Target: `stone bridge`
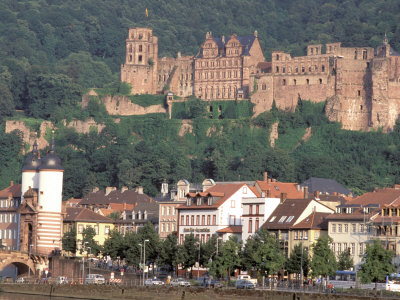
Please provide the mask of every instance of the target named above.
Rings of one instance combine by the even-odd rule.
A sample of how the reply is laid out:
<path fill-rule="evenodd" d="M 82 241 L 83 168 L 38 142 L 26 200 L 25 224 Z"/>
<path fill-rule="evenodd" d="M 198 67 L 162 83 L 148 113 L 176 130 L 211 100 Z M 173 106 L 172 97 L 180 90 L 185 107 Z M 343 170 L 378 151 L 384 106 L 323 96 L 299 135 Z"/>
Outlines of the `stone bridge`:
<path fill-rule="evenodd" d="M 18 268 L 18 276 L 28 274 L 30 268 L 30 273 L 33 275 L 37 273 L 37 266 L 44 265 L 48 264 L 48 257 L 40 254 L 32 253 L 29 254 L 25 252 L 9 250 L 0 250 L 0 271 L 7 266 L 11 264 Z"/>

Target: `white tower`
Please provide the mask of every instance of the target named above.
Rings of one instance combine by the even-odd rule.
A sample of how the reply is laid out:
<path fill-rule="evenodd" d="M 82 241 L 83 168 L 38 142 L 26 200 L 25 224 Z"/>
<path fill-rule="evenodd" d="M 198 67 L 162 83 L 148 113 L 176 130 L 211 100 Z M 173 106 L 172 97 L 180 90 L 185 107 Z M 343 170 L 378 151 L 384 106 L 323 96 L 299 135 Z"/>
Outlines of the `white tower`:
<path fill-rule="evenodd" d="M 39 156 L 38 147 L 36 140 L 34 141 L 32 153 L 26 158 L 22 170 L 21 195 L 21 204 L 24 199 L 24 194 L 30 187 L 33 189 L 39 189 L 39 173 L 38 168 L 40 164 L 40 160 Z"/>
<path fill-rule="evenodd" d="M 61 164 L 61 159 L 55 154 L 54 137 L 53 137 L 51 142 L 50 149 L 45 157 L 41 158 L 39 169 L 38 212 L 37 245 L 37 251 L 50 254 L 54 249 L 61 249 L 62 229 L 63 220 L 62 219 L 62 200 L 63 174 L 64 170 Z"/>

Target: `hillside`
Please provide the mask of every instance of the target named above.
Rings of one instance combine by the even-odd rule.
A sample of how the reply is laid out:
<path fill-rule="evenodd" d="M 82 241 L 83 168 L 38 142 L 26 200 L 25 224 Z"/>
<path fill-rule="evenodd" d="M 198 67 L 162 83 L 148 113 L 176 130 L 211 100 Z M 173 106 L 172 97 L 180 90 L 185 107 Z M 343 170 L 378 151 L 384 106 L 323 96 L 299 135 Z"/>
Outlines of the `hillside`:
<path fill-rule="evenodd" d="M 126 94 L 126 86 L 119 84 L 119 68 L 125 57 L 125 37 L 130 26 L 150 26 L 159 38 L 159 56 L 174 56 L 178 53 L 196 55 L 207 31 L 211 31 L 217 36 L 235 33 L 242 35 L 257 31 L 265 55 L 269 60 L 271 50 L 285 50 L 294 55 L 304 55 L 306 44 L 340 41 L 345 45 L 377 46 L 386 32 L 392 47 L 400 50 L 399 17 L 400 7 L 396 1 L 287 1 L 238 1 L 188 1 L 182 0 L 160 1 L 83 1 L 34 0 L 25 2 L 3 1 L 0 5 L 0 121 L 1 125 L 0 144 L 0 188 L 6 187 L 10 180 L 18 181 L 23 158 L 19 150 L 23 147 L 21 137 L 4 133 L 4 120 L 11 117 L 27 121 L 32 126 L 38 129 L 37 119 L 52 121 L 57 128 L 57 151 L 65 162 L 65 197 L 79 197 L 94 186 L 121 185 L 131 186 L 144 185 L 146 192 L 155 195 L 165 177 L 170 182 L 183 178 L 196 182 L 208 176 L 218 180 L 257 179 L 265 169 L 279 180 L 301 181 L 310 176 L 331 177 L 357 192 L 371 189 L 375 185 L 385 186 L 398 182 L 399 138 L 398 128 L 386 135 L 379 132 L 360 133 L 340 130 L 338 125 L 329 123 L 322 112 L 324 104 L 312 105 L 304 101 L 296 113 L 272 111 L 251 119 L 250 104 L 225 103 L 223 119 L 209 119 L 200 102 L 194 100 L 174 108 L 172 121 L 164 114 L 130 117 L 111 117 L 97 101 L 91 101 L 87 109 L 83 111 L 80 106 L 81 96 L 91 88 L 102 88 L 104 94 Z M 101 132 L 77 133 L 71 128 L 64 127 L 62 120 L 87 119 L 91 117 L 106 126 Z M 276 148 L 271 148 L 269 140 L 271 125 L 279 121 Z M 160 100 L 137 99 L 131 100 L 140 105 L 160 104 Z M 181 131 L 182 119 L 191 119 L 191 127 Z M 305 131 L 310 126 L 312 134 L 308 140 L 302 141 Z M 144 16 L 146 7 L 150 16 Z"/>

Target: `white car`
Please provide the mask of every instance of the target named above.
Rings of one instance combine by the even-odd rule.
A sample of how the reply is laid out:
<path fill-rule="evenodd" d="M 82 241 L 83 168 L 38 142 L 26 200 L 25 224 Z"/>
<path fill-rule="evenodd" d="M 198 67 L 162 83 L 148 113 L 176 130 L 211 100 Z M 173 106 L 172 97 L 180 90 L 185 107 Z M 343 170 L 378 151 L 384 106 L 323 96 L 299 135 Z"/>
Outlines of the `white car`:
<path fill-rule="evenodd" d="M 147 286 L 158 285 L 164 285 L 164 282 L 156 278 L 151 278 L 153 279 L 148 279 L 145 281 L 145 285 Z"/>
<path fill-rule="evenodd" d="M 97 274 L 88 274 L 85 280 L 85 283 L 88 284 L 105 284 L 105 279 L 103 275 Z"/>
<path fill-rule="evenodd" d="M 18 278 L 17 278 L 15 282 L 18 283 L 26 283 L 26 281 L 24 277 L 20 277 Z"/>
<path fill-rule="evenodd" d="M 189 287 L 190 285 L 191 284 L 184 279 L 182 278 L 174 278 L 176 279 L 172 279 L 170 283 L 171 286 L 182 286 Z"/>

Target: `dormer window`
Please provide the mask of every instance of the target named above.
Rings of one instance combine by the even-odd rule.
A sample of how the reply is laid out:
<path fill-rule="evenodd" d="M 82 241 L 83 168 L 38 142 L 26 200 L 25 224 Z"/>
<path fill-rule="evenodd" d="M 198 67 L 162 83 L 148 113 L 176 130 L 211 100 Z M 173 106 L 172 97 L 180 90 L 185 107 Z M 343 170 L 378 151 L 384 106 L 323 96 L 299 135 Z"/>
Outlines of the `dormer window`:
<path fill-rule="evenodd" d="M 197 198 L 197 204 L 199 207 L 202 203 L 202 198 L 198 197 L 200 198 Z"/>
<path fill-rule="evenodd" d="M 187 201 L 187 206 L 191 206 L 192 204 L 192 198 L 188 198 Z"/>
<path fill-rule="evenodd" d="M 212 197 L 208 197 L 208 205 L 211 206 L 212 204 Z"/>

